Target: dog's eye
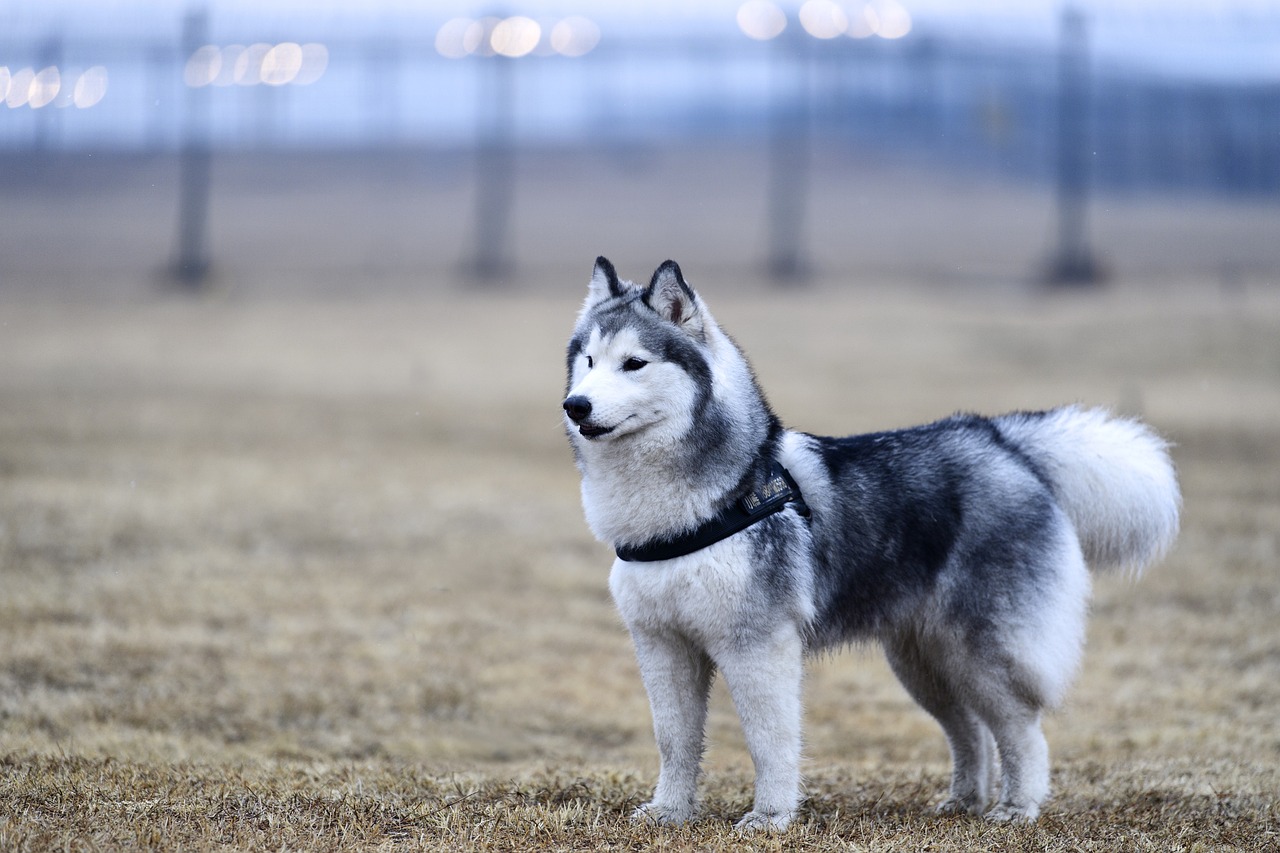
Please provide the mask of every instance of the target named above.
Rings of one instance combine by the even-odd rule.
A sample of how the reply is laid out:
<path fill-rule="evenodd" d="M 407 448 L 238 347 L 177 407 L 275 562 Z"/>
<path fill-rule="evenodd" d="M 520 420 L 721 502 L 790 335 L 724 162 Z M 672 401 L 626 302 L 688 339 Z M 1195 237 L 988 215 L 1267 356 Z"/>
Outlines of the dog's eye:
<path fill-rule="evenodd" d="M 636 357 L 632 357 L 623 362 L 622 369 L 625 371 L 636 371 L 646 366 L 648 362 L 642 359 Z"/>
<path fill-rule="evenodd" d="M 590 355 L 586 356 L 588 369 L 592 369 L 594 366 L 594 360 Z"/>

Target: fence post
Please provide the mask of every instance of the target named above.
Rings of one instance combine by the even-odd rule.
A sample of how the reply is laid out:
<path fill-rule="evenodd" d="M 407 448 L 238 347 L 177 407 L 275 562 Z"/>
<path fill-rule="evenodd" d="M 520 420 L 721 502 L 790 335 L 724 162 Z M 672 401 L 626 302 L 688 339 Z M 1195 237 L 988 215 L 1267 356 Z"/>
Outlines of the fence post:
<path fill-rule="evenodd" d="M 768 254 L 766 265 L 769 276 L 777 283 L 793 283 L 807 278 L 811 272 L 803 248 L 812 154 L 811 67 L 812 59 L 808 44 L 802 33 L 786 31 L 773 44 L 774 91 L 770 119 L 768 194 Z M 786 69 L 788 64 L 799 79 L 793 93 L 786 84 Z"/>
<path fill-rule="evenodd" d="M 1047 281 L 1054 286 L 1086 286 L 1098 284 L 1106 276 L 1088 244 L 1087 227 L 1087 212 L 1091 173 L 1089 162 L 1092 156 L 1089 127 L 1090 91 L 1090 74 L 1087 30 L 1084 12 L 1069 3 L 1062 11 L 1058 69 L 1056 175 L 1057 248 L 1048 265 Z"/>
<path fill-rule="evenodd" d="M 496 281 L 509 273 L 513 265 L 509 247 L 516 169 L 514 139 L 515 64 L 517 60 L 491 52 L 479 58 L 484 86 L 479 101 L 475 155 L 475 223 L 473 252 L 463 267 L 471 277 L 484 281 Z"/>
<path fill-rule="evenodd" d="M 186 115 L 180 154 L 179 197 L 177 251 L 171 272 L 174 279 L 181 285 L 197 289 L 206 282 L 210 269 L 207 247 L 211 160 L 211 143 L 208 124 L 208 87 L 188 87 L 186 93 Z M 188 13 L 184 19 L 181 45 L 182 59 L 185 63 L 207 40 L 209 14 L 204 9 Z"/>

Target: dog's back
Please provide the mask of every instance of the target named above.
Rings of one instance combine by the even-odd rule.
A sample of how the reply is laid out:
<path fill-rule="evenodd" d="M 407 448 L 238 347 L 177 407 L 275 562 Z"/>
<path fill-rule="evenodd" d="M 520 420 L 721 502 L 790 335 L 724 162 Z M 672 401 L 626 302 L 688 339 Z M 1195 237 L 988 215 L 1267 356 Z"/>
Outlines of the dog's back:
<path fill-rule="evenodd" d="M 1140 422 L 1109 417 L 1105 411 L 1066 407 L 1045 412 L 1015 413 L 994 418 L 960 415 L 921 427 L 842 438 L 803 436 L 791 445 L 793 457 L 808 456 L 817 464 L 796 464 L 812 512 L 818 620 L 813 629 L 817 646 L 825 646 L 891 630 L 942 583 L 953 598 L 976 585 L 986 594 L 1002 593 L 981 611 L 986 619 L 1006 601 L 1034 607 L 1043 574 L 1057 572 L 1063 546 L 1077 547 L 1091 568 L 1140 570 L 1167 550 L 1177 532 L 1180 496 L 1166 444 Z M 951 612 L 962 615 L 965 609 L 955 598 Z"/>

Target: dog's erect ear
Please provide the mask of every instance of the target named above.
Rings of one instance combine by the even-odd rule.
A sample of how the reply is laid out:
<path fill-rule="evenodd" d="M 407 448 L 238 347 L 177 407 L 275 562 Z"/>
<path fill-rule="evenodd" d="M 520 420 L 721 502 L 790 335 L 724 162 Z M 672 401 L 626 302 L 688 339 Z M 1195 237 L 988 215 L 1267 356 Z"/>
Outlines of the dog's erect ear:
<path fill-rule="evenodd" d="M 696 294 L 685 281 L 677 263 L 668 259 L 656 270 L 644 295 L 644 301 L 663 318 L 691 334 L 698 335 L 702 334 L 702 319 Z"/>
<path fill-rule="evenodd" d="M 624 295 L 630 287 L 635 287 L 629 282 L 624 282 L 620 280 L 612 263 L 606 258 L 602 256 L 596 259 L 589 287 L 586 307 L 589 308 L 607 299 Z"/>

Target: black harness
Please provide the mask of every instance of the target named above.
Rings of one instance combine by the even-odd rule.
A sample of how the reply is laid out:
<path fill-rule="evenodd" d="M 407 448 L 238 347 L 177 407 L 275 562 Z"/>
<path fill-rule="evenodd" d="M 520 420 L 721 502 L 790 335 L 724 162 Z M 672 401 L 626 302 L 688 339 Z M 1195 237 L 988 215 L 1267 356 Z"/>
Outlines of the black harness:
<path fill-rule="evenodd" d="M 784 509 L 790 503 L 802 518 L 809 519 L 810 512 L 797 485 L 787 470 L 775 460 L 765 480 L 720 513 L 689 532 L 671 539 L 659 539 L 637 546 L 616 548 L 617 557 L 627 562 L 652 562 L 672 559 L 690 554 L 716 543 Z"/>

